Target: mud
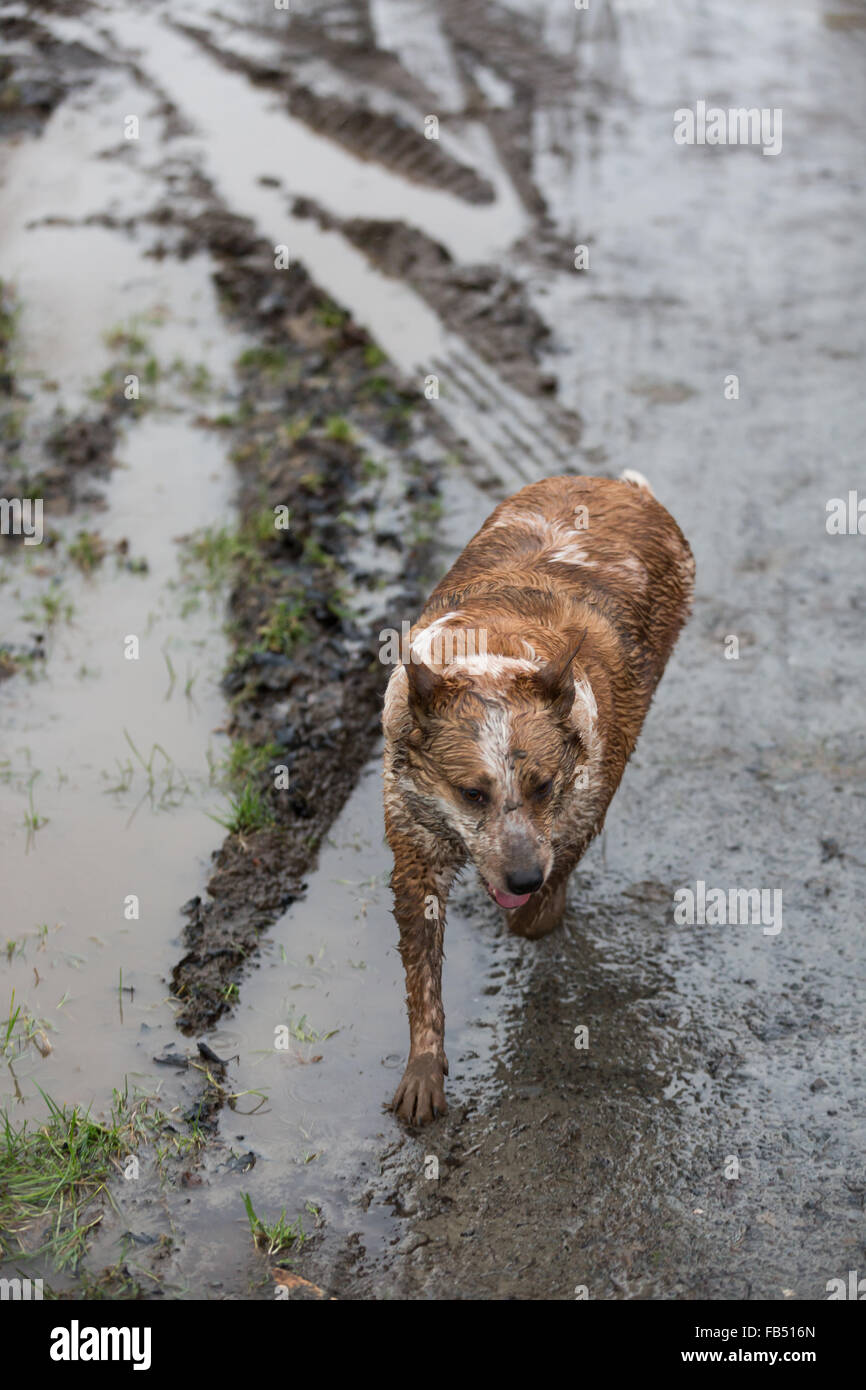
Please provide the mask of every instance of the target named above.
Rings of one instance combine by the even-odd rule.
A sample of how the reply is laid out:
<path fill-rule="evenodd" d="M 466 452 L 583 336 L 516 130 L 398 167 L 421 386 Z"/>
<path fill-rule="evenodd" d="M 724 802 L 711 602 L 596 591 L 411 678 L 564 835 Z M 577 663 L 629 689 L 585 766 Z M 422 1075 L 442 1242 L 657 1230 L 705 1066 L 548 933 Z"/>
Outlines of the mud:
<path fill-rule="evenodd" d="M 418 230 L 400 223 L 355 219 L 339 222 L 303 199 L 294 206 L 296 216 L 313 216 L 323 227 L 336 227 L 386 275 L 406 280 L 435 308 L 442 318 L 489 363 L 496 364 L 504 379 L 529 396 L 550 396 L 556 391 L 556 377 L 541 366 L 541 355 L 550 337 L 550 328 L 530 304 L 524 286 L 500 268 L 488 265 L 455 265 L 446 248 Z M 560 409 L 554 413 L 558 427 L 577 444 L 581 429 L 578 415 Z"/>
<path fill-rule="evenodd" d="M 226 308 L 257 334 L 261 347 L 244 368 L 238 412 L 244 423 L 231 429 L 233 455 L 241 475 L 241 529 L 264 510 L 290 506 L 291 527 L 256 548 L 263 565 L 259 579 L 244 571 L 231 591 L 229 605 L 236 655 L 222 685 L 233 701 L 229 734 L 272 749 L 271 763 L 287 769 L 291 795 L 274 792 L 271 767 L 262 770 L 260 787 L 276 826 L 228 839 L 220 852 L 203 902 L 199 897 L 189 906 L 188 951 L 172 973 L 172 990 L 183 1005 L 177 1024 L 188 1032 L 213 1025 L 226 1008 L 226 985 L 239 977 L 239 965 L 254 952 L 259 932 L 298 896 L 315 861 L 315 850 L 349 793 L 379 731 L 382 694 L 388 673 L 370 649 L 369 632 L 386 625 L 387 608 L 365 612 L 362 626 L 351 612 L 355 597 L 369 597 L 393 581 L 397 562 L 402 588 L 388 597 L 402 608 L 420 598 L 418 578 L 430 563 L 429 543 L 422 529 L 438 493 L 436 469 L 412 458 L 409 416 L 418 396 L 401 388 L 391 369 L 364 365 L 372 345 L 366 333 L 329 303 L 301 271 L 284 297 L 273 290 L 273 276 L 262 269 L 270 248 L 230 236 L 223 220 L 203 215 L 188 230 L 205 238 L 217 258 L 231 258 L 215 275 Z M 338 419 L 380 446 L 401 448 L 407 478 L 401 496 L 389 498 L 386 524 L 378 497 L 382 479 L 369 473 L 370 455 L 352 439 L 321 438 L 328 419 Z M 264 648 L 258 638 L 270 613 L 281 604 L 298 611 L 297 630 L 287 651 Z M 358 567 L 351 557 L 363 532 L 373 533 L 370 562 Z M 285 419 L 301 419 L 303 432 L 286 444 Z"/>
<path fill-rule="evenodd" d="M 3 19 L 4 50 L 0 63 L 0 137 L 7 138 L 19 132 L 38 132 L 52 113 L 70 93 L 89 83 L 103 62 L 96 51 L 77 41 L 64 41 L 36 18 L 17 16 Z M 79 14 L 84 6 L 70 3 L 51 8 L 56 13 Z M 44 7 L 29 5 L 28 9 L 37 16 Z"/>
<path fill-rule="evenodd" d="M 857 537 L 826 533 L 825 502 L 856 486 L 862 419 L 862 186 L 851 174 L 862 140 L 862 17 L 811 1 L 794 12 L 767 3 L 731 18 L 714 0 L 689 13 L 617 1 L 585 11 L 531 4 L 293 3 L 291 25 L 251 4 L 132 7 L 16 6 L 0 132 L 30 145 L 36 180 L 12 177 L 24 357 L 40 356 L 44 380 L 20 367 L 3 312 L 3 433 L 8 455 L 51 497 L 54 540 L 34 568 L 9 544 L 16 619 L 0 648 L 3 707 L 17 738 L 3 767 L 11 846 L 21 855 L 33 745 L 58 782 L 48 824 L 34 833 L 49 888 L 12 887 L 10 983 L 50 971 L 57 998 L 74 986 L 79 1019 L 52 1012 L 53 1058 L 18 1055 L 4 1098 L 36 1115 L 35 1081 L 61 1098 L 104 1106 L 120 1070 L 160 1103 L 191 1150 L 166 1162 L 144 1144 L 139 1183 L 115 1182 L 82 1266 L 62 1276 L 34 1260 L 58 1293 L 119 1297 L 290 1298 L 810 1300 L 863 1261 L 862 903 L 862 564 Z M 379 630 L 406 621 L 496 500 L 528 479 L 562 471 L 615 473 L 642 470 L 694 545 L 700 579 L 696 603 L 606 827 L 575 876 L 563 931 L 539 944 L 512 939 L 471 876 L 457 889 L 445 943 L 449 1115 L 422 1133 L 403 1130 L 386 1110 L 404 1062 L 403 985 L 389 901 L 378 766 Z M 88 644 L 105 670 L 100 688 L 146 742 L 180 743 L 178 710 L 150 669 L 144 691 L 118 678 L 103 634 L 117 611 L 132 632 L 156 612 L 167 650 L 208 653 L 189 715 L 181 795 L 174 772 L 123 837 L 139 788 L 125 782 L 104 811 L 60 732 L 66 722 L 97 767 L 103 707 L 72 680 Z M 157 401 L 129 411 L 117 384 L 143 357 L 99 345 L 120 300 L 148 311 L 142 280 L 176 305 L 203 294 L 198 323 L 166 324 Z M 753 149 L 679 149 L 669 135 L 673 110 L 701 96 L 785 107 L 785 148 L 777 161 Z M 677 925 L 673 894 L 697 882 L 781 888 L 785 925 Z M 224 836 L 225 799 L 201 768 L 213 734 L 248 752 L 230 792 L 253 794 L 268 823 Z M 86 941 L 156 857 L 162 864 L 146 932 L 120 933 L 101 967 Z M 269 1258 L 250 1241 L 241 1193 L 264 1218 L 302 1215 L 308 1240 Z M 75 641 L 25 618 L 25 601 L 62 581 L 81 610 Z M 68 265 L 54 336 L 38 280 L 57 245 Z M 69 543 L 85 528 L 106 548 L 94 575 L 67 575 Z M 123 113 L 153 115 L 153 135 L 133 150 L 119 142 Z M 169 366 L 199 336 L 209 340 L 210 387 L 193 361 Z M 165 608 L 195 592 L 214 604 L 166 627 Z M 73 196 L 60 171 L 81 161 L 94 192 Z M 151 568 L 138 576 L 110 558 L 121 540 Z M 261 517 L 283 504 L 292 524 L 277 533 Z M 291 273 L 274 272 L 275 246 L 290 245 Z M 589 247 L 589 274 L 573 269 L 574 245 Z M 440 144 L 422 135 L 430 112 L 440 117 Z M 276 764 L 289 770 L 289 794 L 273 786 Z M 34 939 L 35 912 L 52 934 Z"/>
<path fill-rule="evenodd" d="M 485 203 L 494 200 L 494 191 L 490 183 L 440 150 L 438 143 L 425 137 L 424 132 L 391 115 L 367 109 L 363 103 L 347 103 L 336 97 L 332 91 L 320 94 L 292 80 L 291 74 L 311 52 L 305 47 L 292 49 L 278 65 L 260 63 L 227 50 L 211 40 L 207 31 L 179 23 L 177 29 L 200 44 L 231 70 L 243 72 L 257 85 L 268 87 L 286 97 L 292 115 L 317 131 L 344 144 L 361 159 L 376 161 L 413 180 L 448 190 L 468 202 Z"/>

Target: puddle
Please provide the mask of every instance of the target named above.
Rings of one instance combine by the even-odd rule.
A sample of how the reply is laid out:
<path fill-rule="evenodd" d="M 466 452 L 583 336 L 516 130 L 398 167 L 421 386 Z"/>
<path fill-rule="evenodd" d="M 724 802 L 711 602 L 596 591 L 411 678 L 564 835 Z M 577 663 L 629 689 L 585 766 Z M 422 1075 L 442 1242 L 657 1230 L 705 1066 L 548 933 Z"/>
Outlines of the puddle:
<path fill-rule="evenodd" d="M 220 1057 L 240 1056 L 227 1070 L 237 1107 L 220 1112 L 218 1156 L 208 1166 L 206 1184 L 186 1196 L 182 1217 L 187 1239 L 166 1277 L 200 1287 L 216 1279 L 261 1278 L 261 1269 L 237 1245 L 244 1218 L 240 1192 L 249 1192 L 257 1214 L 272 1221 L 290 1198 L 292 1220 L 299 1212 L 309 1234 L 316 1228 L 307 1207 L 319 1209 L 325 1225 L 317 1246 L 317 1264 L 325 1284 L 334 1279 L 349 1236 L 360 1260 L 365 1252 L 374 1260 L 401 1238 L 400 1222 L 379 1188 L 380 1151 L 406 1142 L 420 1168 L 433 1140 L 404 1138 L 385 1109 L 402 1075 L 407 1032 L 402 972 L 387 882 L 391 860 L 384 841 L 381 802 L 381 758 L 369 764 L 322 850 L 307 896 L 270 929 L 255 972 L 246 980 L 231 1020 L 208 1039 Z M 477 884 L 457 889 L 449 917 L 444 986 L 449 1021 L 450 1103 L 478 1108 L 491 1099 L 492 1060 L 503 1037 L 506 999 L 520 971 L 521 945 L 506 936 L 481 901 Z M 282 1025 L 289 1026 L 288 1050 L 275 1048 L 275 1036 Z M 232 1172 L 233 1162 L 252 1153 L 252 1167 Z M 128 1226 L 131 1211 L 123 1204 L 117 1221 Z M 166 1041 L 148 1038 L 148 1049 Z"/>
<path fill-rule="evenodd" d="M 283 245 L 337 301 L 347 306 L 394 362 L 419 386 L 436 370 L 443 371 L 443 394 L 433 405 L 508 490 L 536 476 L 564 470 L 573 451 L 547 419 L 537 403 L 522 396 L 443 325 L 434 310 L 400 279 L 381 274 L 344 235 L 289 212 L 294 197 L 309 198 L 343 218 L 402 219 L 441 241 L 461 262 L 497 260 L 528 225 L 483 131 L 473 159 L 496 184 L 497 198 L 488 208 L 469 205 L 447 193 L 425 189 L 351 155 L 290 117 L 273 94 L 253 89 L 242 75 L 221 69 L 199 46 L 152 15 L 125 15 L 110 27 L 121 51 L 136 51 L 147 70 L 158 71 L 161 85 L 195 129 L 202 165 L 229 207 L 243 210 L 275 245 Z M 261 177 L 279 179 L 278 188 L 260 184 Z M 292 149 L 291 167 L 286 164 L 286 150 Z"/>
<path fill-rule="evenodd" d="M 202 527 L 231 522 L 234 479 L 221 439 L 191 423 L 201 405 L 181 407 L 169 387 L 162 387 L 162 407 L 129 422 L 117 445 L 118 466 L 99 491 L 103 504 L 62 517 L 46 504 L 45 525 L 67 543 L 82 531 L 98 531 L 109 553 L 89 576 L 60 559 L 60 548 L 24 547 L 4 557 L 4 639 L 27 646 L 35 629 L 46 631 L 41 603 L 49 595 L 66 614 L 47 630 L 45 660 L 0 685 L 3 803 L 0 836 L 6 866 L 3 913 L 3 1016 L 13 999 L 52 1048 L 44 1057 L 32 1042 L 3 1074 L 2 1100 L 25 1097 L 41 1107 L 37 1084 L 57 1101 L 102 1107 L 124 1075 L 139 1077 L 146 1034 L 173 1021 L 166 983 L 177 955 L 181 904 L 200 880 L 222 832 L 206 814 L 221 812 L 225 802 L 212 777 L 226 745 L 216 732 L 227 712 L 218 684 L 227 656 L 220 603 L 200 602 L 187 614 L 188 588 L 180 582 L 177 537 Z M 120 202 L 126 210 L 147 205 L 154 195 L 141 174 L 97 158 L 112 118 L 110 88 L 104 112 L 61 107 L 39 140 L 25 138 L 4 157 L 3 269 L 15 285 L 21 311 L 17 343 L 19 385 L 30 397 L 27 430 L 32 447 L 56 405 L 73 414 L 88 404 L 86 394 L 113 358 L 104 335 L 137 318 L 157 361 L 205 364 L 212 380 L 209 407 L 226 392 L 231 362 L 245 340 L 227 333 L 218 311 L 205 256 L 179 263 L 144 259 L 141 245 L 119 231 L 73 225 L 28 225 L 48 217 L 77 221 Z M 139 638 L 140 657 L 129 661 L 123 654 L 130 634 Z M 122 541 L 135 572 L 113 550 Z M 126 105 L 114 89 L 114 112 Z"/>
<path fill-rule="evenodd" d="M 491 205 L 474 206 L 446 192 L 416 186 L 382 168 L 346 153 L 339 145 L 315 133 L 285 110 L 275 95 L 256 92 L 243 75 L 221 70 L 194 42 L 151 15 L 124 15 L 122 22 L 107 24 L 121 50 L 137 50 L 147 70 L 154 70 L 157 53 L 161 84 L 195 125 L 209 148 L 230 206 L 240 207 L 264 224 L 286 225 L 288 245 L 294 250 L 297 227 L 293 221 L 285 222 L 285 193 L 255 187 L 260 176 L 279 178 L 289 194 L 307 196 L 342 217 L 375 217 L 407 220 L 436 238 L 462 259 L 489 260 L 505 250 L 528 224 L 488 146 L 492 166 L 487 174 L 494 182 L 498 196 Z M 318 268 L 299 244 L 297 252 L 315 279 Z"/>
<path fill-rule="evenodd" d="M 459 112 L 463 106 L 465 95 L 450 43 L 443 33 L 436 12 L 422 0 L 371 0 L 370 13 L 377 47 L 397 54 L 404 69 L 431 91 L 442 110 Z"/>

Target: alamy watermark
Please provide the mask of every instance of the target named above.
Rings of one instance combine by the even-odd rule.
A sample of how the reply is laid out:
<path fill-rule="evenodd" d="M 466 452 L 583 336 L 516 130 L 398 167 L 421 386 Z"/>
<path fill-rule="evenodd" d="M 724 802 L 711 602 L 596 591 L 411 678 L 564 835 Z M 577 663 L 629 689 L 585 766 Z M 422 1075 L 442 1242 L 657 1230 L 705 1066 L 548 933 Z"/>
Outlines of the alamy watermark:
<path fill-rule="evenodd" d="M 738 144 L 761 145 L 763 155 L 776 156 L 782 152 L 782 108 L 730 108 L 708 107 L 706 101 L 698 100 L 693 108 L 679 108 L 674 113 L 674 141 L 680 145 L 734 145 Z"/>
<path fill-rule="evenodd" d="M 848 1270 L 847 1275 L 847 1282 L 844 1278 L 838 1277 L 828 1280 L 825 1286 L 829 1301 L 847 1300 L 854 1301 L 866 1301 L 866 1278 L 860 1278 L 858 1270 Z"/>
<path fill-rule="evenodd" d="M 26 1278 L 0 1278 L 0 1301 L 28 1301 L 32 1300 L 39 1301 L 43 1300 L 43 1282 L 42 1278 L 33 1280 Z"/>
<path fill-rule="evenodd" d="M 866 497 L 861 498 L 856 490 L 849 490 L 846 498 L 832 498 L 826 502 L 826 532 L 831 535 L 866 535 Z"/>
<path fill-rule="evenodd" d="M 775 936 L 782 930 L 782 890 L 765 888 L 731 888 L 727 890 L 720 888 L 707 888 L 706 882 L 698 879 L 694 889 L 687 887 L 677 889 L 674 894 L 674 922 L 678 925 L 761 925 L 764 935 Z"/>
<path fill-rule="evenodd" d="M 487 656 L 487 629 L 440 627 L 434 624 L 418 633 L 414 641 L 410 641 L 411 624 L 404 619 L 399 633 L 393 628 L 382 629 L 379 634 L 379 660 L 384 664 L 430 663 L 435 666 L 446 666 L 453 662 Z"/>
<path fill-rule="evenodd" d="M 19 498 L 0 498 L 0 535 L 24 535 L 24 545 L 38 545 L 42 543 L 43 535 L 43 499 Z"/>

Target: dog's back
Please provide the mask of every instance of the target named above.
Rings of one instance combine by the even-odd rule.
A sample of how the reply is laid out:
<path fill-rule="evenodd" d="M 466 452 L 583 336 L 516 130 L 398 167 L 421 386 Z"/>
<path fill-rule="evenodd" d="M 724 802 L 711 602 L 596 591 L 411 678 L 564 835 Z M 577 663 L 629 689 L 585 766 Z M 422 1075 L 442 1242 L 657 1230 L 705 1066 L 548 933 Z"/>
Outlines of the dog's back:
<path fill-rule="evenodd" d="M 559 658 L 574 633 L 585 634 L 576 662 L 593 690 L 615 786 L 638 735 L 652 695 L 691 607 L 695 567 L 691 550 L 675 520 L 655 498 L 643 475 L 627 472 L 621 480 L 569 476 L 553 477 L 529 485 L 499 505 L 472 539 L 430 597 L 411 635 L 415 653 L 435 657 L 438 639 L 464 632 L 483 634 L 488 655 L 529 657 L 541 664 Z M 604 715 L 615 694 L 617 711 L 614 725 Z"/>

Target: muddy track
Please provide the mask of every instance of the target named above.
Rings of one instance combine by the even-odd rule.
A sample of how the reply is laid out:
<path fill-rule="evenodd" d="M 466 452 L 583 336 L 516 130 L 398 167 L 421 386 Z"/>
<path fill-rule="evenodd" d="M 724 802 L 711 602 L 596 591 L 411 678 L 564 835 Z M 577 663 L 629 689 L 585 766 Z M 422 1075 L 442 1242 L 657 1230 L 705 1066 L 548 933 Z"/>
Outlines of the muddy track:
<path fill-rule="evenodd" d="M 228 69 L 244 73 L 253 83 L 279 92 L 293 115 L 322 134 L 343 144 L 361 159 L 377 162 L 412 180 L 448 191 L 470 203 L 488 203 L 495 197 L 493 187 L 472 169 L 462 165 L 439 148 L 438 142 L 396 117 L 341 101 L 332 94 L 322 96 L 290 78 L 292 54 L 279 70 L 226 50 L 212 40 L 207 32 L 193 26 L 176 24 L 177 31 L 193 39 Z"/>
<path fill-rule="evenodd" d="M 236 654 L 222 684 L 233 706 L 228 735 L 270 751 L 270 763 L 243 784 L 263 797 L 272 825 L 228 837 L 217 855 L 205 898 L 195 897 L 186 905 L 185 953 L 171 975 L 172 992 L 181 1004 L 177 1025 L 188 1034 L 212 1027 L 227 1010 L 245 965 L 255 954 L 261 932 L 303 892 L 305 879 L 315 867 L 317 846 L 346 799 L 379 733 L 382 695 L 387 676 L 369 636 L 422 598 L 420 578 L 431 565 L 428 517 L 438 492 L 436 468 L 412 457 L 413 411 L 420 399 L 376 352 L 368 335 L 297 267 L 284 287 L 274 285 L 272 249 L 256 235 L 252 222 L 224 209 L 208 183 L 195 177 L 183 200 L 206 205 L 197 214 L 179 213 L 175 203 L 161 203 L 135 221 L 158 229 L 157 255 L 184 258 L 206 251 L 214 259 L 214 279 L 226 317 L 254 335 L 259 345 L 241 368 L 237 423 L 217 422 L 240 474 L 239 532 L 254 534 L 254 562 L 239 564 L 229 596 L 229 618 Z M 111 472 L 121 419 L 130 413 L 121 385 L 134 362 L 120 360 L 112 375 L 117 384 L 101 413 L 56 422 L 44 442 L 46 463 L 26 481 L 57 513 L 102 502 L 90 485 Z M 401 498 L 389 498 L 387 513 L 378 514 L 379 472 L 370 472 L 369 448 L 377 445 L 399 453 L 405 477 Z M 270 649 L 259 638 L 272 613 L 288 609 L 299 611 L 289 650 Z M 369 565 L 351 564 L 361 519 L 384 550 L 384 566 L 372 550 Z M 389 606 L 365 615 L 363 627 L 350 615 L 354 593 L 368 597 L 389 584 Z M 264 537 L 255 532 L 256 518 L 281 506 L 289 508 L 291 527 Z M 285 768 L 292 788 L 288 796 L 274 791 L 273 765 Z M 337 439 L 324 434 L 329 419 L 346 423 Z M 301 421 L 298 433 L 286 436 L 286 422 Z M 12 673 L 14 653 L 7 653 L 6 673 Z"/>
<path fill-rule="evenodd" d="M 263 14 L 70 3 L 30 5 L 1 68 L 0 132 L 53 139 L 55 166 L 70 158 L 61 123 L 97 89 L 108 124 L 82 125 L 102 196 L 72 214 L 59 196 L 27 225 L 45 260 L 93 236 L 97 263 L 74 262 L 96 289 L 111 258 L 118 299 L 160 266 L 164 299 L 214 290 L 235 363 L 220 397 L 167 394 L 164 417 L 130 411 L 117 384 L 143 360 L 117 348 L 98 400 L 55 415 L 49 382 L 29 401 L 14 359 L 0 371 L 2 434 L 17 471 L 50 499 L 59 533 L 66 511 L 101 525 L 102 496 L 120 487 L 121 517 L 147 508 L 151 471 L 190 574 L 226 597 L 230 649 L 204 707 L 231 739 L 233 814 L 245 796 L 256 813 L 226 836 L 211 821 L 193 853 L 169 856 L 172 889 L 141 932 L 119 933 L 94 1002 L 103 1050 L 164 1097 L 186 1153 L 164 1171 L 142 1144 L 142 1184 L 116 1183 L 87 1258 L 66 1283 L 125 1297 L 269 1298 L 296 1271 L 330 1296 L 365 1299 L 818 1299 L 831 1277 L 862 1266 L 862 891 L 862 570 L 857 537 L 827 533 L 825 499 L 848 493 L 862 425 L 859 191 L 854 185 L 861 24 L 823 8 L 742 11 L 733 61 L 728 14 L 621 2 L 595 8 L 293 2 L 291 21 Z M 536 946 L 511 939 L 469 874 L 454 895 L 445 950 L 450 1113 L 423 1134 L 401 1129 L 386 1111 L 404 1060 L 403 982 L 394 948 L 375 746 L 386 669 L 377 658 L 379 629 L 400 627 L 497 499 L 535 476 L 644 470 L 693 543 L 701 577 L 696 606 L 601 839 L 575 875 L 564 930 Z M 700 90 L 739 102 L 742 85 L 786 112 L 785 153 L 674 146 L 669 115 Z M 682 927 L 672 917 L 674 893 L 699 882 L 773 886 L 785 895 L 784 929 L 739 923 Z M 34 619 L 32 644 L 0 648 L 0 678 L 24 748 L 45 738 L 61 772 L 71 760 L 52 715 L 34 735 L 16 682 L 81 637 L 45 639 Z M 123 840 L 93 797 L 94 824 L 144 882 L 179 821 L 138 818 Z M 246 1237 L 242 1192 L 265 1217 L 304 1215 L 310 1239 L 268 1260 Z M 14 769 L 17 821 L 76 829 L 62 802 L 26 801 L 50 783 L 22 754 Z M 108 687 L 151 740 L 171 702 L 161 686 L 115 682 L 106 653 Z M 76 885 L 72 906 L 114 924 L 131 873 Z M 216 489 L 204 531 L 202 498 L 222 447 L 230 453 L 239 515 Z M 33 910 L 28 897 L 9 964 L 32 980 Z M 143 631 L 164 596 L 150 590 L 144 613 L 127 587 L 122 601 Z M 75 597 L 113 623 L 105 593 L 80 582 Z M 144 143 L 120 143 L 121 118 L 142 110 Z M 191 701 L 189 723 L 168 723 L 179 744 L 202 732 Z M 61 1019 L 54 1063 L 72 1073 Z M 423 139 L 426 115 L 439 115 L 442 143 Z M 572 266 L 576 242 L 590 247 L 588 274 Z M 176 1044 L 207 1029 L 210 1052 Z M 274 267 L 283 240 L 292 250 L 289 274 Z M 292 522 L 276 531 L 268 517 L 284 506 Z M 195 609 L 206 645 L 221 640 Z M 742 397 L 722 392 L 736 371 Z"/>
<path fill-rule="evenodd" d="M 57 37 L 39 20 L 17 16 L 3 19 L 4 54 L 0 57 L 0 137 L 4 138 L 22 131 L 37 131 L 42 128 L 54 110 L 73 92 L 90 83 L 105 60 L 97 51 L 77 41 L 69 42 Z"/>
<path fill-rule="evenodd" d="M 417 229 L 399 223 L 359 219 L 336 220 L 307 199 L 295 203 L 295 215 L 312 217 L 323 227 L 336 227 L 388 276 L 404 278 L 432 305 L 450 327 L 475 349 L 486 363 L 495 365 L 504 380 L 529 397 L 550 398 L 556 391 L 556 378 L 539 365 L 540 351 L 550 343 L 550 328 L 530 304 L 523 285 L 512 276 L 491 265 L 455 265 L 446 248 Z M 549 424 L 576 445 L 580 432 L 580 419 L 573 413 L 548 407 Z M 443 363 L 445 388 L 451 375 L 459 375 L 459 362 Z"/>
<path fill-rule="evenodd" d="M 406 415 L 418 397 L 401 389 L 390 371 L 364 365 L 370 338 L 338 310 L 336 329 L 320 322 L 325 297 L 300 270 L 284 294 L 274 290 L 266 244 L 250 242 L 248 231 L 212 213 L 199 217 L 187 230 L 197 246 L 203 239 L 222 266 L 215 275 L 227 311 L 256 332 L 266 361 L 268 344 L 280 355 L 281 382 L 268 367 L 245 367 L 239 409 L 245 423 L 233 430 L 233 454 L 241 474 L 241 529 L 264 510 L 290 505 L 291 527 L 260 547 L 261 579 L 247 570 L 237 579 L 228 603 L 237 655 L 224 682 L 233 710 L 230 734 L 271 749 L 271 761 L 289 771 L 291 795 L 276 794 L 267 768 L 260 779 L 275 826 L 229 837 L 217 856 L 205 899 L 188 904 L 187 952 L 172 974 L 172 991 L 183 1005 L 177 1022 L 186 1033 L 213 1026 L 227 1008 L 227 985 L 237 981 L 262 932 L 299 894 L 316 861 L 316 847 L 343 804 L 379 732 L 382 695 L 387 675 L 369 642 L 369 630 L 342 614 L 354 588 L 376 591 L 388 573 L 377 565 L 355 571 L 348 560 L 358 535 L 352 516 L 376 513 L 375 489 L 364 475 L 366 452 L 352 441 L 320 437 L 328 417 L 341 418 L 383 444 L 411 450 L 411 431 Z M 403 541 L 398 526 L 382 538 L 400 553 L 404 589 L 394 597 L 399 609 L 418 600 L 417 576 L 429 563 L 429 543 Z M 274 606 L 290 602 L 300 610 L 298 635 L 290 652 L 263 650 L 257 637 Z M 435 470 L 410 461 L 405 512 L 419 521 L 438 493 Z M 288 445 L 281 442 L 280 427 L 286 418 L 303 419 L 305 429 Z M 373 630 L 385 625 L 390 614 L 384 608 L 373 617 Z M 375 378 L 375 398 L 364 392 Z"/>

